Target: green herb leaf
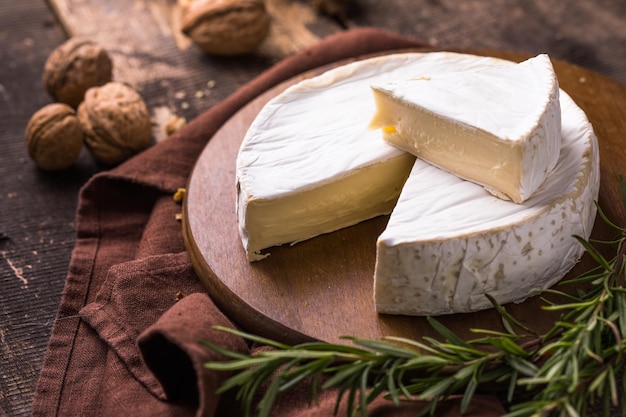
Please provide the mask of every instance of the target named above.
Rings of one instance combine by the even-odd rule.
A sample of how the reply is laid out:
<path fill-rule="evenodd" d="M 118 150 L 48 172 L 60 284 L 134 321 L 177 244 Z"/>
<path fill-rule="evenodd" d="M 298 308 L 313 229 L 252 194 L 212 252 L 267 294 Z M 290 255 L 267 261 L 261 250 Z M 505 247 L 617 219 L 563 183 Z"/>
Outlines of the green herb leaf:
<path fill-rule="evenodd" d="M 507 417 L 557 415 L 570 416 L 585 415 L 588 403 L 602 402 L 606 408 L 617 407 L 621 398 L 622 412 L 626 416 L 626 379 L 619 385 L 615 370 L 622 372 L 626 365 L 626 229 L 610 222 L 599 207 L 600 218 L 620 232 L 615 238 L 604 242 L 576 238 L 596 265 L 588 271 L 560 284 L 582 286 L 576 295 L 552 289 L 543 291 L 544 309 L 561 315 L 544 335 L 537 334 L 513 316 L 491 296 L 487 296 L 500 316 L 505 331 L 470 329 L 482 337 L 466 341 L 433 317 L 427 317 L 428 323 L 444 340 L 427 337 L 415 340 L 391 336 L 377 341 L 348 336 L 343 339 L 352 344 L 308 343 L 293 346 L 226 327 L 214 328 L 272 348 L 253 354 L 234 352 L 204 340 L 199 343 L 227 359 L 205 363 L 205 368 L 212 372 L 233 372 L 219 389 L 218 393 L 234 390 L 246 417 L 256 412 L 260 417 L 269 416 L 276 398 L 305 383 L 309 388 L 309 400 L 317 401 L 318 390 L 336 389 L 335 414 L 345 400 L 348 416 L 367 416 L 368 406 L 380 395 L 399 405 L 402 397 L 407 400 L 421 399 L 429 401 L 421 415 L 434 414 L 442 401 L 454 394 L 462 394 L 461 411 L 467 411 L 476 393 L 483 389 L 501 389 L 503 398 L 509 400 Z M 620 186 L 626 211 L 626 181 L 620 175 Z M 603 254 L 608 252 L 608 248 L 614 248 L 615 257 L 609 259 Z M 552 296 L 559 301 L 549 300 L 544 296 Z"/>

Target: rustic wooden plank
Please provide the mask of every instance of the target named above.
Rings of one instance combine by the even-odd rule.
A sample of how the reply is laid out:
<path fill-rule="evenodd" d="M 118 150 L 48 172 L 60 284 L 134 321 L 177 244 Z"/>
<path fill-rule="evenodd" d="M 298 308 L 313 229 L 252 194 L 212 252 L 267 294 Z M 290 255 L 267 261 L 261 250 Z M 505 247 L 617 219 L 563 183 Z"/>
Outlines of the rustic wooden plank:
<path fill-rule="evenodd" d="M 333 22 L 319 17 L 307 3 L 284 0 L 271 0 L 266 3 L 272 20 L 270 34 L 254 53 L 246 56 L 226 58 L 206 55 L 194 46 L 180 31 L 180 10 L 176 2 L 161 0 L 150 1 L 142 0 L 112 0 L 108 1 L 88 0 L 52 0 L 51 3 L 69 36 L 87 37 L 98 42 L 109 51 L 114 62 L 114 78 L 132 85 L 141 93 L 151 110 L 156 123 L 155 138 L 160 141 L 164 136 L 163 125 L 174 114 L 190 120 L 206 109 L 217 103 L 258 74 L 279 60 L 313 44 L 321 37 L 341 29 Z M 316 33 L 308 29 L 307 25 L 314 25 Z"/>
<path fill-rule="evenodd" d="M 375 0 L 358 0 L 359 9 L 349 16 L 348 27 L 367 26 L 371 25 L 386 28 L 427 41 L 438 48 L 473 48 L 506 50 L 534 54 L 545 52 L 556 58 L 591 69 L 624 83 L 626 78 L 626 3 L 621 0 L 573 1 L 564 2 L 559 0 L 471 1 L 441 0 L 422 0 L 418 1 L 388 0 L 383 2 Z"/>
<path fill-rule="evenodd" d="M 0 112 L 0 242 L 0 416 L 28 416 L 34 388 L 59 302 L 74 241 L 74 222 L 77 190 L 96 170 L 88 154 L 83 154 L 76 166 L 67 172 L 51 175 L 39 171 L 28 157 L 24 139 L 24 129 L 29 118 L 38 108 L 50 102 L 41 82 L 41 74 L 47 55 L 66 37 L 45 3 L 40 0 L 23 0 L 18 2 L 0 1 Z"/>

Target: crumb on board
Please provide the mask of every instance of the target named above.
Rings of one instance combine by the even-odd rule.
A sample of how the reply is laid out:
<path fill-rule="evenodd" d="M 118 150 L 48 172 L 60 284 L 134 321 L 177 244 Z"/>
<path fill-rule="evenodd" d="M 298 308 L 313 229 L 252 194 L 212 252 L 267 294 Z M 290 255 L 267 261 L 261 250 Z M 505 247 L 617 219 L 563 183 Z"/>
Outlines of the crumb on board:
<path fill-rule="evenodd" d="M 168 136 L 171 135 L 186 125 L 186 120 L 184 117 L 176 116 L 178 115 L 173 115 L 167 122 L 165 126 L 165 131 Z"/>
<path fill-rule="evenodd" d="M 179 203 L 183 201 L 185 195 L 186 189 L 184 188 L 178 188 L 176 192 L 174 193 L 173 198 L 175 202 Z"/>

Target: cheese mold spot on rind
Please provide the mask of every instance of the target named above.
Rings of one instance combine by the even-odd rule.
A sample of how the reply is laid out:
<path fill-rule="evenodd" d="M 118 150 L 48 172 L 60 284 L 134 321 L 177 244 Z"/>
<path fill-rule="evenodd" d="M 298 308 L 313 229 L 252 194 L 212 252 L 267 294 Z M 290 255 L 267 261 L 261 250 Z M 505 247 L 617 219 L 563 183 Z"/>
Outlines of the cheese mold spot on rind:
<path fill-rule="evenodd" d="M 383 138 L 390 143 L 458 176 L 484 186 L 495 195 L 520 203 L 530 198 L 554 167 L 559 156 L 561 123 L 558 81 L 548 55 L 542 54 L 518 64 L 483 70 L 440 73 L 372 85 L 377 111 L 370 125 L 382 129 Z"/>
<path fill-rule="evenodd" d="M 492 196 L 481 187 L 419 160 L 415 164 L 385 230 L 378 239 L 374 297 L 377 311 L 381 313 L 412 315 L 433 315 L 476 311 L 493 307 L 485 294 L 489 294 L 499 303 L 518 302 L 556 283 L 578 262 L 584 251 L 574 235 L 589 238 L 596 214 L 595 202 L 599 189 L 599 156 L 596 137 L 585 115 L 565 93 L 561 92 L 561 104 L 563 112 L 562 143 L 559 161 L 550 176 L 531 198 L 521 205 Z"/>

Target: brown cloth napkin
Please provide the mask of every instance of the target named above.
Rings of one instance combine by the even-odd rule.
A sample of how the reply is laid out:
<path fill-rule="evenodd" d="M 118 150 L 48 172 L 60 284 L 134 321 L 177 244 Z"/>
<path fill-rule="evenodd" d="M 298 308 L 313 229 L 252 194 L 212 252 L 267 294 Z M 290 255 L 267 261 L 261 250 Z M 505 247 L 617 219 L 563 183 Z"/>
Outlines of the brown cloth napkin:
<path fill-rule="evenodd" d="M 33 404 L 33 416 L 231 416 L 239 414 L 239 408 L 230 395 L 217 396 L 215 392 L 228 375 L 203 369 L 203 362 L 221 358 L 196 342 L 201 338 L 215 342 L 226 348 L 248 353 L 249 347 L 242 339 L 213 330 L 211 325 L 233 326 L 208 297 L 195 274 L 185 249 L 180 222 L 174 218 L 182 208 L 171 198 L 176 189 L 185 186 L 196 159 L 215 131 L 240 108 L 265 90 L 301 72 L 346 58 L 396 49 L 426 46 L 421 42 L 376 29 L 358 29 L 331 36 L 315 46 L 279 63 L 200 116 L 166 140 L 116 168 L 93 177 L 81 191 L 77 213 L 77 237 L 60 306 L 40 375 Z M 306 386 L 278 400 L 273 416 L 332 416 L 336 393 L 324 392 L 317 405 L 309 406 Z M 372 404 L 370 416 L 413 416 L 424 405 L 414 402 L 404 403 L 399 407 L 381 399 Z M 500 416 L 504 410 L 496 398 L 476 397 L 468 416 Z M 452 399 L 442 406 L 439 416 L 458 416 L 459 399 Z"/>

